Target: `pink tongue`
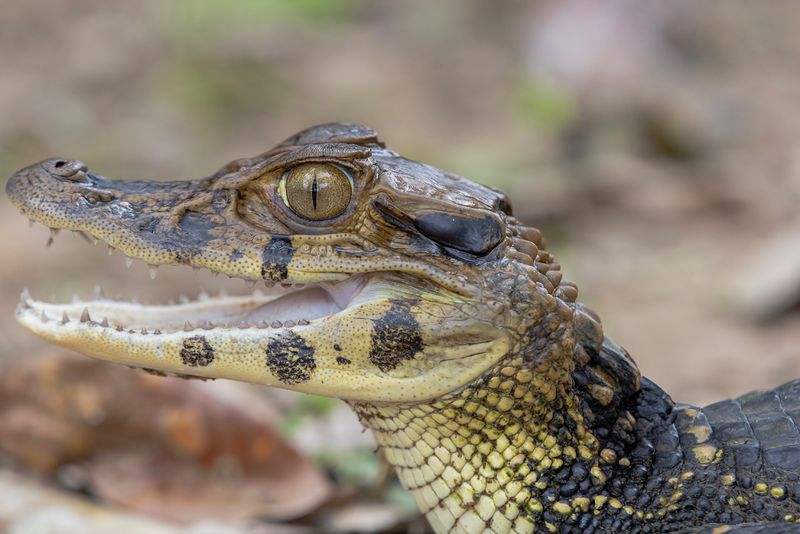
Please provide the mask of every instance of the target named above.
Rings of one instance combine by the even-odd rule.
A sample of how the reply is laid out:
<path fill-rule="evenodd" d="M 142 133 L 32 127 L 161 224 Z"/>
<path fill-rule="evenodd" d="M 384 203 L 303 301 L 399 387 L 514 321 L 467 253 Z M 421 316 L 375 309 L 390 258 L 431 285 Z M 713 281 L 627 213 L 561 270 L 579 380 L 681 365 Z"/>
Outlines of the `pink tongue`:
<path fill-rule="evenodd" d="M 323 286 L 331 298 L 339 308 L 340 311 L 348 307 L 353 300 L 354 296 L 363 288 L 366 283 L 366 276 L 354 276 L 345 281 L 334 284 L 323 284 Z"/>
<path fill-rule="evenodd" d="M 288 321 L 311 320 L 335 314 L 343 309 L 337 303 L 328 292 L 320 288 L 312 288 L 288 295 L 263 305 L 249 313 L 244 319 L 250 323 L 279 321 L 284 322 Z"/>

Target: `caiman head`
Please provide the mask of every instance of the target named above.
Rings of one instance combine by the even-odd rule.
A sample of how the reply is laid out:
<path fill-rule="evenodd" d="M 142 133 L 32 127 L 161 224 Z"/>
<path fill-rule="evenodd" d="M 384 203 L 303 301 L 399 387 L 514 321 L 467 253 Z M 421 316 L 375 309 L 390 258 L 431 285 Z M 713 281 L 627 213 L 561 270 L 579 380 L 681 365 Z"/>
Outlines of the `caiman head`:
<path fill-rule="evenodd" d="M 24 294 L 16 317 L 28 329 L 47 340 L 102 359 L 171 374 L 234 379 L 363 402 L 384 403 L 429 401 L 470 384 L 510 353 L 518 352 L 533 330 L 557 330 L 572 316 L 577 289 L 561 279 L 558 263 L 542 247 L 541 233 L 516 221 L 504 193 L 390 152 L 371 129 L 356 125 L 330 124 L 306 129 L 257 157 L 232 161 L 210 177 L 201 180 L 158 182 L 109 180 L 93 173 L 79 160 L 50 159 L 18 171 L 7 183 L 7 194 L 24 215 L 51 228 L 78 231 L 149 265 L 185 265 L 260 283 L 252 295 L 208 298 L 171 305 L 149 305 L 101 299 L 69 304 L 44 303 Z M 572 338 L 561 330 L 560 341 L 570 354 Z"/>

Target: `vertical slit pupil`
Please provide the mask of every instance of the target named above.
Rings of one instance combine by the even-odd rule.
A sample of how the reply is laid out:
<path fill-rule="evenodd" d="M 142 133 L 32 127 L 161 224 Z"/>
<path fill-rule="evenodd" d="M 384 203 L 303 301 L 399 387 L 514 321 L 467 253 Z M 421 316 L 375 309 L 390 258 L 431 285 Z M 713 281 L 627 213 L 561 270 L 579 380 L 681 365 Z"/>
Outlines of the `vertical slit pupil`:
<path fill-rule="evenodd" d="M 316 212 L 317 206 L 318 186 L 316 173 L 314 177 L 311 190 L 313 208 Z"/>

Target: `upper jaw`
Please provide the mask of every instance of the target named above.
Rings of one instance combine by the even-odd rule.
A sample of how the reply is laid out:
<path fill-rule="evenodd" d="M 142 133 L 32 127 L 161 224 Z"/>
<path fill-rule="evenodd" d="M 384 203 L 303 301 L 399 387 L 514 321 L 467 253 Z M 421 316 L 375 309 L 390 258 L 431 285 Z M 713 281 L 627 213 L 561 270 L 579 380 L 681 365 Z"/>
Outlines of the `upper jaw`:
<path fill-rule="evenodd" d="M 210 180 L 158 182 L 140 181 L 114 181 L 89 172 L 85 164 L 76 160 L 49 159 L 20 170 L 9 179 L 6 188 L 9 198 L 25 216 L 52 228 L 77 231 L 103 241 L 111 248 L 123 251 L 127 256 L 141 260 L 151 265 L 180 264 L 209 267 L 215 262 L 220 266 L 224 263 L 227 274 L 247 279 L 258 273 L 257 265 L 248 265 L 247 259 L 254 254 L 242 251 L 231 259 L 222 257 L 224 253 L 233 254 L 231 247 L 214 242 L 224 237 L 219 230 L 226 224 L 225 218 L 215 217 L 211 209 L 201 216 L 201 212 L 193 212 L 176 223 L 174 214 L 189 204 L 200 195 L 209 195 Z"/>

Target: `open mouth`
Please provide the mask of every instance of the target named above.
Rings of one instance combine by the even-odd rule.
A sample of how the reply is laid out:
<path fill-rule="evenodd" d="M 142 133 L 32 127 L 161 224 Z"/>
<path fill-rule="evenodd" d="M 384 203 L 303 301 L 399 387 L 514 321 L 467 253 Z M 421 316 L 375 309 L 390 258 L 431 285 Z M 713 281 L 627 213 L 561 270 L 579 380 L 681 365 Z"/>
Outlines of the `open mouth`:
<path fill-rule="evenodd" d="M 22 292 L 18 313 L 41 323 L 51 323 L 50 328 L 75 323 L 90 327 L 96 326 L 141 334 L 163 334 L 218 329 L 277 329 L 308 325 L 341 312 L 355 304 L 365 296 L 364 289 L 375 275 L 357 274 L 343 281 L 289 286 L 274 286 L 265 290 L 256 289 L 250 295 L 238 296 L 222 295 L 211 297 L 202 292 L 195 300 L 182 299 L 181 303 L 151 305 L 132 302 L 106 299 L 97 294 L 91 300 L 68 303 L 51 303 L 34 300 L 26 290 Z"/>

